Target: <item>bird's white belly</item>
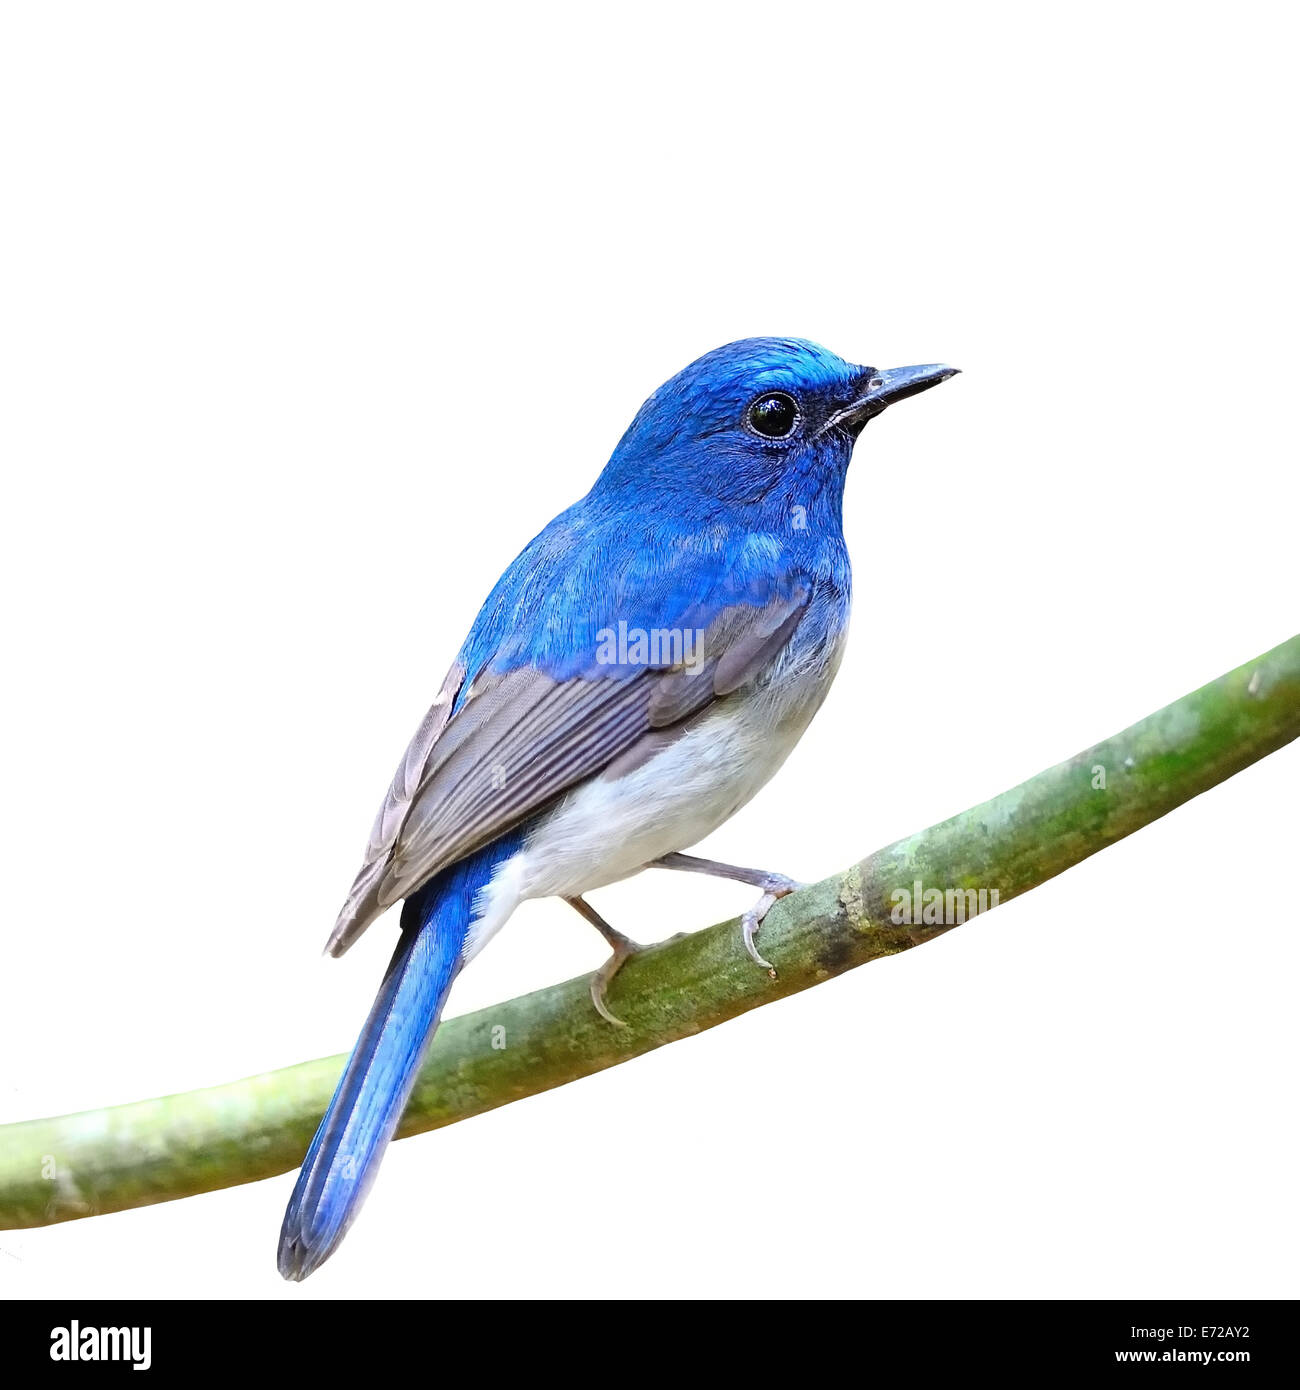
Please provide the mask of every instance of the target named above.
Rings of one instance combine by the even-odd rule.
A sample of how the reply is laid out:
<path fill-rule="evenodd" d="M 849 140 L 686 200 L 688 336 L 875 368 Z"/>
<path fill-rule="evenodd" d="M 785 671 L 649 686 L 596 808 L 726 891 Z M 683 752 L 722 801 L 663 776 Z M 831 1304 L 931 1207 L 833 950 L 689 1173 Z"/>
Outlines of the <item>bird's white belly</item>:
<path fill-rule="evenodd" d="M 524 899 L 551 896 L 574 897 L 632 875 L 655 859 L 698 843 L 749 801 L 781 766 L 821 704 L 838 664 L 842 644 L 837 643 L 827 659 L 813 660 L 740 699 L 721 702 L 695 726 L 638 767 L 619 778 L 597 777 L 574 789 L 536 825 L 522 849 L 503 864 L 480 898 L 464 952 L 467 959 L 478 952 Z"/>

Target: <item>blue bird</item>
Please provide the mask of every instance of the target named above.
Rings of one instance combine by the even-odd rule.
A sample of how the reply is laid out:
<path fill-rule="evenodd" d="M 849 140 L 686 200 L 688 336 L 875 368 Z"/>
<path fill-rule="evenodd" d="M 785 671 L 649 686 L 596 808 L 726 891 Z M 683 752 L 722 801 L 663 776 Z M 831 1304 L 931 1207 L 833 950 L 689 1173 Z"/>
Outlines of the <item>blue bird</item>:
<path fill-rule="evenodd" d="M 554 519 L 515 559 L 492 590 L 399 767 L 372 830 L 365 858 L 327 945 L 338 956 L 386 909 L 403 899 L 400 939 L 368 1018 L 303 1164 L 281 1228 L 278 1269 L 287 1279 L 305 1279 L 336 1249 L 364 1199 L 407 1102 L 455 977 L 526 899 L 558 895 L 606 935 L 614 952 L 592 981 L 592 1003 L 615 1026 L 604 993 L 614 972 L 638 948 L 585 903 L 583 894 L 651 867 L 710 873 L 756 886 L 763 896 L 743 918 L 743 945 L 757 965 L 770 969 L 754 941 L 767 908 L 797 886 L 791 879 L 683 854 L 743 806 L 777 771 L 821 704 L 840 661 L 850 607 L 850 566 L 842 531 L 842 496 L 851 453 L 862 427 L 889 405 L 948 379 L 955 369 L 931 364 L 886 371 L 855 366 L 807 340 L 757 337 L 710 351 L 666 383 L 643 404 L 589 493 Z"/>

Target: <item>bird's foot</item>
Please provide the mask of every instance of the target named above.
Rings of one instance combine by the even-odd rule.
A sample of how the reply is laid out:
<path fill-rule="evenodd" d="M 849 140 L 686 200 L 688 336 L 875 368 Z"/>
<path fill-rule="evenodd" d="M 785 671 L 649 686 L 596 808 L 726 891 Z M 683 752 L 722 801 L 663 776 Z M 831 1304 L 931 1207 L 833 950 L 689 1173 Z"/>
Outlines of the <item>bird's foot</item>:
<path fill-rule="evenodd" d="M 624 1020 L 617 1018 L 608 1008 L 604 998 L 610 981 L 626 961 L 647 948 L 627 937 L 609 924 L 582 897 L 572 897 L 565 900 L 600 932 L 612 948 L 612 955 L 592 977 L 590 987 L 591 1000 L 598 1013 L 611 1024 L 618 1027 L 627 1026 Z"/>
<path fill-rule="evenodd" d="M 795 880 L 779 874 L 767 874 L 759 885 L 763 890 L 762 898 L 744 914 L 741 921 L 743 942 L 747 953 L 755 963 L 766 970 L 771 978 L 777 979 L 777 969 L 759 953 L 756 943 L 756 937 L 766 915 L 778 900 L 805 886 Z"/>
<path fill-rule="evenodd" d="M 728 879 L 759 887 L 764 895 L 742 918 L 742 932 L 745 949 L 753 961 L 775 978 L 777 974 L 775 967 L 760 955 L 754 941 L 765 916 L 775 902 L 804 886 L 795 880 L 779 874 L 737 866 L 681 853 L 669 853 L 652 862 L 649 866 L 704 874 Z"/>
<path fill-rule="evenodd" d="M 611 942 L 614 948 L 612 953 L 603 966 L 593 974 L 590 986 L 590 994 L 593 1005 L 602 1018 L 616 1027 L 627 1027 L 626 1022 L 613 1014 L 605 1003 L 605 995 L 611 980 L 626 961 L 647 948 L 618 933 L 619 939 Z"/>

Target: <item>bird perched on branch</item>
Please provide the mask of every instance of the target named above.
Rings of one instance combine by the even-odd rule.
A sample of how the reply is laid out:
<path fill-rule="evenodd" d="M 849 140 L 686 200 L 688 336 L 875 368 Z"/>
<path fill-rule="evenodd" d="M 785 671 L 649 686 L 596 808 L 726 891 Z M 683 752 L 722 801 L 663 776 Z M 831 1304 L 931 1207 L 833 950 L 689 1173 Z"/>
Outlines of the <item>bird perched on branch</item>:
<path fill-rule="evenodd" d="M 683 854 L 752 798 L 782 764 L 822 702 L 839 663 L 850 607 L 850 567 L 842 532 L 842 497 L 849 460 L 861 429 L 889 405 L 945 381 L 955 370 L 938 364 L 882 371 L 853 365 L 808 341 L 759 337 L 707 353 L 661 387 L 642 406 L 589 493 L 554 519 L 509 566 L 487 599 L 392 782 L 327 949 L 338 956 L 387 908 L 403 900 L 400 938 L 375 1002 L 301 1169 L 280 1232 L 279 1269 L 289 1280 L 306 1278 L 334 1251 L 360 1206 L 405 1107 L 454 978 L 527 898 L 562 896 L 607 937 L 613 954 L 592 980 L 593 1005 L 617 1027 L 604 995 L 613 973 L 638 948 L 591 909 L 582 895 L 650 867 L 710 873 L 755 886 L 762 896 L 743 918 L 743 944 L 757 967 L 772 969 L 754 941 L 769 906 L 797 886 L 791 879 Z"/>

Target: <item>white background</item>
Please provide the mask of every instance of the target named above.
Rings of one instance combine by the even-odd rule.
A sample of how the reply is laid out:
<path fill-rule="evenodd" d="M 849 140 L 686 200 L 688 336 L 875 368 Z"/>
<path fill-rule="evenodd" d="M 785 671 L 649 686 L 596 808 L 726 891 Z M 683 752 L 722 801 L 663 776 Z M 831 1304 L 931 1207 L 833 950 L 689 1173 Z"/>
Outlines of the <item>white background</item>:
<path fill-rule="evenodd" d="M 350 1046 L 392 945 L 390 917 L 340 963 L 319 955 L 393 766 L 494 577 L 551 515 L 586 490 L 645 394 L 702 350 L 749 334 L 802 334 L 873 366 L 948 360 L 965 375 L 871 425 L 857 453 L 846 506 L 858 599 L 848 657 L 823 713 L 777 781 L 706 845 L 712 854 L 813 879 L 1016 783 L 1285 639 L 1299 627 L 1294 35 L 1264 6 L 623 6 L 12 6 L 0 37 L 5 644 L 0 1119 L 60 1113 L 220 1082 Z M 301 1288 L 281 1284 L 273 1252 L 291 1177 L 131 1213 L 0 1236 L 2 1289 L 20 1295 L 429 1295 L 1296 1296 L 1297 745 L 1031 894 L 940 940 L 603 1075 L 394 1147 L 362 1218 L 334 1260 Z M 568 908 L 528 905 L 455 988 L 453 1014 L 594 968 L 605 946 Z M 749 889 L 654 873 L 593 897 L 631 935 L 664 935 L 740 911 Z"/>

